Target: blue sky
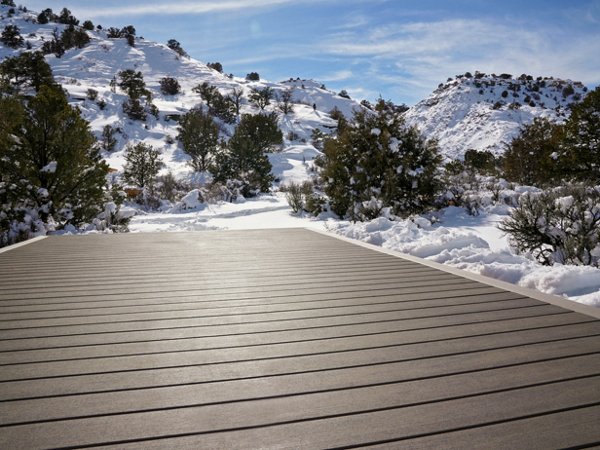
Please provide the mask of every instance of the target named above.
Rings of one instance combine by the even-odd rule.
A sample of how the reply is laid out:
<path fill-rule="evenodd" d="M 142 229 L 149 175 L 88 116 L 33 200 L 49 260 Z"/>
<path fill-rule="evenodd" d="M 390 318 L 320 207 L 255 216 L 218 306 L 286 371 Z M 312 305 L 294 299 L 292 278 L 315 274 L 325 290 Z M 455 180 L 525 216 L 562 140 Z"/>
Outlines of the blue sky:
<path fill-rule="evenodd" d="M 493 1 L 459 0 L 206 0 L 199 1 L 114 0 L 24 0 L 22 4 L 36 11 L 49 7 L 56 12 L 67 6 L 80 20 L 90 19 L 105 26 L 135 25 L 138 35 L 163 43 L 172 38 L 177 39 L 191 56 L 205 62 L 221 61 L 226 72 L 241 76 L 254 70 L 263 78 L 278 81 L 291 77 L 314 78 L 334 90 L 346 89 L 354 98 L 374 100 L 380 96 L 398 103 L 413 104 L 425 97 L 441 82 L 454 75 L 468 71 L 556 76 L 581 81 L 591 87 L 600 84 L 600 0 Z"/>

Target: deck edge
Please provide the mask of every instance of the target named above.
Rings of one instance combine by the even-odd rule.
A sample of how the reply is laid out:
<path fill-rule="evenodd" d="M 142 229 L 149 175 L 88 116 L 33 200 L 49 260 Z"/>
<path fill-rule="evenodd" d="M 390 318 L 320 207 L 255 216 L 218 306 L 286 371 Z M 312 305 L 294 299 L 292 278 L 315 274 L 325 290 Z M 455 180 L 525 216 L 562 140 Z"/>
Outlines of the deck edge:
<path fill-rule="evenodd" d="M 29 244 L 45 239 L 47 236 L 38 236 L 24 241 L 1 248 L 0 249 L 0 254 L 4 253 L 17 248 L 22 247 Z"/>
<path fill-rule="evenodd" d="M 379 252 L 411 261 L 436 269 L 491 286 L 520 294 L 538 300 L 598 319 L 600 319 L 600 308 L 580 303 L 554 295 L 545 293 L 482 275 L 470 272 L 447 265 L 400 252 L 384 248 L 379 246 L 343 236 L 332 232 L 309 228 L 304 229 L 310 231 Z"/>

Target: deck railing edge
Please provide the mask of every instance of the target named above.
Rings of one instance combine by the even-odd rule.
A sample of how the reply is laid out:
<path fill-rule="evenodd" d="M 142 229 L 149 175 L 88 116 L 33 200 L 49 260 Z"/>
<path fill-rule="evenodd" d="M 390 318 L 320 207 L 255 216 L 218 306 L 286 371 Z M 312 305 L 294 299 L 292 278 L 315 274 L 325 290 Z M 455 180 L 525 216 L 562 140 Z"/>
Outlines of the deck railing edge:
<path fill-rule="evenodd" d="M 39 237 L 32 238 L 25 241 L 24 241 L 4 247 L 0 248 L 0 254 L 3 253 L 19 248 L 37 241 L 45 239 L 48 236 L 37 236 Z"/>
<path fill-rule="evenodd" d="M 383 248 L 379 246 L 343 236 L 332 232 L 309 228 L 304 229 L 366 248 L 421 264 L 433 268 L 502 289 L 513 292 L 576 312 L 600 319 L 600 308 L 580 303 L 554 295 L 545 293 L 506 282 L 439 263 L 393 250 Z"/>

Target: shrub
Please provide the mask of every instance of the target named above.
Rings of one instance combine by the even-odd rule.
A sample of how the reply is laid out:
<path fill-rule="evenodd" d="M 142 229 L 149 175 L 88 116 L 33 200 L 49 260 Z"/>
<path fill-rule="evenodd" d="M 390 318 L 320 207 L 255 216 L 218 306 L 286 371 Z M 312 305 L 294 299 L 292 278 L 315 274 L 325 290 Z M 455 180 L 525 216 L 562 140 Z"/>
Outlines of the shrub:
<path fill-rule="evenodd" d="M 347 91 L 345 90 L 341 90 L 338 95 L 341 97 L 348 99 L 350 99 L 351 98 Z"/>
<path fill-rule="evenodd" d="M 102 132 L 102 147 L 105 151 L 109 152 L 113 151 L 117 143 L 115 136 L 115 129 L 109 125 L 105 125 Z"/>
<path fill-rule="evenodd" d="M 90 88 L 88 88 L 86 94 L 86 96 L 89 100 L 94 101 L 97 99 L 98 95 L 98 91 L 94 89 Z"/>
<path fill-rule="evenodd" d="M 179 93 L 181 88 L 179 82 L 175 78 L 171 77 L 163 77 L 160 81 L 160 86 L 161 92 L 165 95 L 175 95 Z"/>
<path fill-rule="evenodd" d="M 14 25 L 7 25 L 3 30 L 0 36 L 0 42 L 7 46 L 15 49 L 23 46 L 24 40 L 20 33 L 20 29 Z"/>
<path fill-rule="evenodd" d="M 311 204 L 311 198 L 313 195 L 313 183 L 310 181 L 305 181 L 301 184 L 291 183 L 281 188 L 283 192 L 285 192 L 286 199 L 294 214 L 296 214 L 302 211 L 314 213 L 315 211 L 310 211 L 309 206 L 314 206 L 314 200 Z M 320 212 L 319 210 L 316 214 Z"/>
<path fill-rule="evenodd" d="M 221 63 L 220 62 L 216 62 L 214 63 L 207 63 L 207 67 L 211 68 L 211 69 L 215 70 L 220 73 L 223 73 L 223 67 Z"/>
<path fill-rule="evenodd" d="M 146 109 L 139 99 L 130 97 L 123 103 L 122 107 L 123 111 L 130 119 L 135 120 L 145 121 L 147 118 L 147 114 Z"/>
<path fill-rule="evenodd" d="M 513 211 L 510 217 L 504 220 L 499 227 L 503 231 L 508 233 L 512 244 L 520 251 L 529 252 L 536 260 L 545 265 L 551 265 L 555 263 L 598 266 L 600 261 L 600 188 L 592 188 L 581 185 L 570 185 L 536 194 L 525 194 L 520 197 L 519 204 Z"/>
<path fill-rule="evenodd" d="M 248 81 L 259 81 L 260 79 L 260 77 L 258 73 L 256 72 L 251 72 L 247 74 L 245 78 Z"/>
<path fill-rule="evenodd" d="M 280 111 L 285 115 L 289 114 L 289 113 L 293 112 L 293 106 L 292 102 L 293 94 L 293 89 L 287 89 L 283 91 L 279 97 L 280 102 L 279 107 Z"/>
<path fill-rule="evenodd" d="M 174 51 L 180 56 L 187 56 L 187 54 L 184 50 L 181 45 L 178 41 L 174 39 L 170 39 L 167 43 L 167 45 L 170 49 Z"/>

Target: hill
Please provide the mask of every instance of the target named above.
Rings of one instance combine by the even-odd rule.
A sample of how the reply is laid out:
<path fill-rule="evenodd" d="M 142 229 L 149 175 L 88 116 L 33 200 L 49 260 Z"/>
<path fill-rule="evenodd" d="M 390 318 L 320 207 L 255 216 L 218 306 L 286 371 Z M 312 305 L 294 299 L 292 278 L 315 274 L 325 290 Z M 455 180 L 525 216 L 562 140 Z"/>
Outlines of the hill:
<path fill-rule="evenodd" d="M 462 158 L 467 149 L 488 150 L 498 155 L 503 153 L 505 144 L 511 141 L 522 125 L 531 123 L 537 117 L 545 117 L 552 121 L 561 122 L 569 115 L 569 104 L 580 100 L 588 89 L 578 82 L 547 77 L 534 77 L 524 74 L 518 77 L 507 74 L 496 75 L 477 72 L 473 74 L 467 72 L 440 84 L 436 90 L 427 98 L 416 104 L 404 114 L 407 124 L 417 126 L 427 137 L 438 139 L 440 148 L 446 157 L 450 159 Z"/>

